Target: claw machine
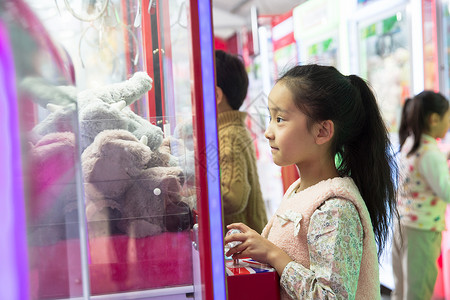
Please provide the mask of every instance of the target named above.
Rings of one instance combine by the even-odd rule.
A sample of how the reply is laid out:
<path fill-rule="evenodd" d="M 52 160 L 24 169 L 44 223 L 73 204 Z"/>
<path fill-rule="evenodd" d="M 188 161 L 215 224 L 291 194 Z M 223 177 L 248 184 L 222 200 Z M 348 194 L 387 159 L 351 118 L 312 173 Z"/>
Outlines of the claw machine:
<path fill-rule="evenodd" d="M 354 63 L 356 73 L 369 81 L 376 92 L 381 110 L 390 132 L 398 132 L 401 108 L 405 97 L 412 94 L 413 76 L 413 53 L 411 27 L 411 8 L 407 1 L 390 1 L 388 6 L 383 6 L 384 1 L 374 1 L 357 10 L 361 12 L 353 27 L 357 30 L 352 37 L 358 37 L 357 62 Z"/>
<path fill-rule="evenodd" d="M 436 9 L 437 28 L 436 33 L 438 46 L 439 62 L 439 85 L 440 91 L 448 100 L 450 97 L 450 70 L 449 66 L 450 58 L 450 2 L 447 0 L 436 1 L 435 9 Z M 443 298 L 450 299 L 450 216 L 450 210 L 447 204 L 446 216 L 446 228 L 442 234 L 442 247 L 441 256 L 438 260 L 439 272 L 434 294 L 434 296 Z M 440 141 L 441 151 L 450 154 L 450 132 L 447 132 L 446 136 Z M 448 161 L 449 169 L 450 171 L 450 158 Z"/>
<path fill-rule="evenodd" d="M 299 56 L 301 64 L 312 63 L 334 66 L 342 72 L 347 74 L 349 69 L 347 20 L 349 11 L 348 6 L 344 1 L 318 0 L 313 0 L 303 3 L 294 8 L 293 12 L 294 28 L 294 34 L 299 50 Z"/>
<path fill-rule="evenodd" d="M 358 46 L 351 49 L 351 72 L 359 75 L 369 81 L 376 94 L 377 100 L 383 117 L 389 130 L 394 149 L 398 149 L 398 131 L 401 109 L 406 97 L 413 94 L 413 62 L 422 55 L 416 51 L 421 49 L 412 46 L 419 41 L 418 34 L 412 35 L 412 25 L 422 21 L 413 20 L 413 10 L 409 1 L 369 1 L 363 4 L 359 4 L 355 11 L 356 18 L 350 20 L 350 42 Z M 380 284 L 393 291 L 394 285 L 391 261 L 391 243 L 389 237 L 383 254 L 380 258 Z"/>
<path fill-rule="evenodd" d="M 437 1 L 438 30 L 437 31 L 438 35 L 439 49 L 439 66 L 440 90 L 448 99 L 450 96 L 450 70 L 449 66 L 450 58 L 450 14 L 449 1 L 445 0 L 440 0 L 442 1 Z"/>
<path fill-rule="evenodd" d="M 207 0 L 134 1 L 130 0 L 44 1 L 5 0 L 0 3 L 0 72 L 2 76 L 1 127 L 5 138 L 2 142 L 1 224 L 5 230 L 0 234 L 1 252 L 5 260 L 0 269 L 0 278 L 8 283 L 0 292 L 1 299 L 211 299 L 226 299 L 226 289 L 218 158 L 211 2 Z"/>
<path fill-rule="evenodd" d="M 399 148 L 398 141 L 398 130 L 401 117 L 401 112 L 405 99 L 426 89 L 431 90 L 438 90 L 439 86 L 436 26 L 436 5 L 434 0 L 410 1 L 399 0 L 395 1 L 377 0 L 379 1 L 362 1 L 355 7 L 354 16 L 349 22 L 350 34 L 350 43 L 356 46 L 351 48 L 351 72 L 359 75 L 368 80 L 375 92 L 380 109 L 387 126 L 395 152 Z M 394 289 L 390 251 L 391 244 L 389 240 L 380 261 L 380 281 L 386 288 Z"/>
<path fill-rule="evenodd" d="M 355 46 L 350 48 L 350 67 L 352 73 L 358 74 L 369 81 L 376 92 L 381 110 L 390 132 L 397 132 L 400 119 L 400 111 L 405 98 L 426 89 L 437 90 L 439 85 L 437 57 L 436 19 L 435 0 L 413 1 L 399 0 L 393 1 L 377 0 L 379 1 L 366 1 L 355 6 L 353 16 L 349 21 L 349 36 L 350 44 Z"/>

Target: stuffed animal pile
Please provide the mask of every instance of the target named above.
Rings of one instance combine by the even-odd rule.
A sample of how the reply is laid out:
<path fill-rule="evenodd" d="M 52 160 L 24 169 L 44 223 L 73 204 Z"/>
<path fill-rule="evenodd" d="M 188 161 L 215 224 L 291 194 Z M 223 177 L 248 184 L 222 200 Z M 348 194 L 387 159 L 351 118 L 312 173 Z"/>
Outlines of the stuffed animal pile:
<path fill-rule="evenodd" d="M 192 198 L 182 196 L 186 173 L 180 166 L 180 161 L 186 160 L 186 153 L 190 153 L 184 146 L 183 142 L 172 137 L 165 138 L 161 129 L 133 112 L 129 106 L 142 97 L 152 86 L 152 79 L 144 72 L 137 72 L 129 80 L 77 93 L 74 87 L 62 86 L 51 86 L 39 79 L 29 77 L 21 86 L 41 105 L 46 107 L 51 113 L 30 131 L 29 159 L 30 203 L 27 204 L 29 220 L 32 224 L 29 241 L 38 245 L 50 243 L 76 235 L 77 221 L 77 206 L 76 167 L 79 162 L 79 149 L 81 149 L 81 161 L 86 212 L 90 237 L 123 234 L 137 238 L 149 236 L 168 231 L 182 231 L 191 227 L 191 210 L 194 206 Z M 74 233 L 66 228 L 69 223 L 74 225 Z M 172 149 L 171 145 L 176 145 L 176 151 Z M 67 226 L 52 226 L 56 224 Z M 79 145 L 75 142 L 79 138 Z"/>

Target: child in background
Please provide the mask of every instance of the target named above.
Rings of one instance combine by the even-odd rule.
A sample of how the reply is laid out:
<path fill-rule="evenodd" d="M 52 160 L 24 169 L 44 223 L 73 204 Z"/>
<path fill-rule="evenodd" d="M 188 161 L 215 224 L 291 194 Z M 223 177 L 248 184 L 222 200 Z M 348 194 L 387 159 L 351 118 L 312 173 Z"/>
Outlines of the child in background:
<path fill-rule="evenodd" d="M 391 175 L 395 163 L 390 150 L 388 134 L 374 96 L 366 82 L 356 75 L 344 76 L 333 67 L 314 65 L 305 65 L 292 68 L 278 80 L 270 93 L 268 103 L 271 120 L 265 134 L 271 147 L 274 162 L 281 167 L 296 163 L 301 178 L 293 183 L 286 192 L 278 209 L 260 235 L 242 223 L 229 225 L 228 229 L 239 229 L 242 233 L 233 234 L 225 238 L 225 243 L 236 241 L 243 242 L 227 252 L 235 258 L 250 257 L 255 260 L 269 264 L 275 268 L 280 276 L 281 292 L 282 299 L 380 299 L 380 290 L 376 241 L 381 253 L 387 235 L 388 225 L 391 215 L 388 211 L 395 211 L 395 190 Z M 335 164 L 335 155 L 339 156 L 339 163 Z"/>
<path fill-rule="evenodd" d="M 392 253 L 392 264 L 394 276 L 395 289 L 392 294 L 392 299 L 417 299 L 424 300 L 431 299 L 436 281 L 438 269 L 436 261 L 440 253 L 442 237 L 441 233 L 445 228 L 445 221 L 444 217 L 447 203 L 450 203 L 450 177 L 445 155 L 439 150 L 436 139 L 444 137 L 450 125 L 450 115 L 449 104 L 443 95 L 430 91 L 424 91 L 412 98 L 405 101 L 399 132 L 400 149 L 399 168 L 400 172 L 398 198 L 398 209 L 400 220 L 394 231 Z"/>
<path fill-rule="evenodd" d="M 251 228 L 260 233 L 267 222 L 266 210 L 261 191 L 256 162 L 255 150 L 252 139 L 245 125 L 246 113 L 239 110 L 247 94 L 248 84 L 248 76 L 243 62 L 237 57 L 218 49 L 215 53 L 216 73 L 217 84 L 216 88 L 218 136 L 219 140 L 219 158 L 221 181 L 221 188 L 224 217 L 224 225 L 236 222 L 244 222 Z"/>

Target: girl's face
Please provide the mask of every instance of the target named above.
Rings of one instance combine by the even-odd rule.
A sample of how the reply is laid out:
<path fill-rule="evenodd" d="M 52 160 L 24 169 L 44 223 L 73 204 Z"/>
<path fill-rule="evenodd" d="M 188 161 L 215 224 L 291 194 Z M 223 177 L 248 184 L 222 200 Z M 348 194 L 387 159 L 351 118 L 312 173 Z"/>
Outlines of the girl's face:
<path fill-rule="evenodd" d="M 270 122 L 268 127 L 265 132 L 265 136 L 269 141 L 274 163 L 280 166 L 286 166 L 294 164 L 299 165 L 316 159 L 315 142 L 314 137 L 307 128 L 307 116 L 300 111 L 294 103 L 294 99 L 292 93 L 282 82 L 278 82 L 271 91 L 268 98 L 268 107 L 270 115 Z"/>
<path fill-rule="evenodd" d="M 438 138 L 444 138 L 450 126 L 450 109 L 448 109 L 446 113 L 444 115 L 436 125 L 435 129 L 436 135 L 435 137 Z"/>

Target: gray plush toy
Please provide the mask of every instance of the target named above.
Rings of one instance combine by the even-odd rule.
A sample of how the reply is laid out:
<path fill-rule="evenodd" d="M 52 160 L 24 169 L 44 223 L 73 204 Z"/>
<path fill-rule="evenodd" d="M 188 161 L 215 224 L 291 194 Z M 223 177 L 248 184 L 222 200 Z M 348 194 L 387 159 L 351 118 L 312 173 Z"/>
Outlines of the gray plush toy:
<path fill-rule="evenodd" d="M 152 79 L 144 72 L 136 72 L 129 80 L 122 82 L 80 92 L 77 97 L 79 109 L 79 120 L 81 127 L 81 141 L 82 149 L 84 149 L 93 142 L 97 134 L 106 129 L 122 129 L 127 130 L 132 133 L 146 144 L 153 150 L 157 149 L 163 141 L 163 133 L 161 129 L 133 112 L 133 111 L 128 107 L 152 88 Z"/>
<path fill-rule="evenodd" d="M 133 135 L 129 132 L 124 130 L 106 130 L 97 135 L 93 143 L 82 154 L 82 164 L 85 183 L 86 209 L 90 236 L 104 236 L 124 233 L 131 237 L 142 237 L 154 235 L 166 231 L 173 231 L 184 230 L 190 227 L 191 221 L 190 208 L 181 195 L 182 186 L 184 182 L 184 175 L 180 168 L 170 166 L 170 154 L 158 151 L 153 151 L 142 143 Z"/>
<path fill-rule="evenodd" d="M 22 85 L 37 98 L 44 98 L 55 92 L 56 98 L 38 102 L 47 107 L 51 112 L 47 118 L 33 128 L 32 132 L 36 139 L 57 133 L 66 132 L 76 133 L 79 127 L 81 138 L 80 142 L 82 151 L 81 160 L 84 179 L 85 201 L 90 236 L 118 234 L 126 234 L 133 237 L 142 237 L 157 234 L 166 231 L 175 231 L 187 229 L 191 225 L 190 213 L 194 202 L 192 198 L 184 197 L 182 189 L 185 180 L 182 170 L 178 167 L 182 151 L 177 151 L 177 157 L 172 156 L 169 138 L 164 141 L 162 130 L 134 113 L 128 106 L 143 96 L 152 86 L 152 80 L 145 72 L 138 72 L 126 81 L 76 93 L 76 99 L 71 101 L 75 94 L 73 88 L 50 86 L 39 80 L 29 80 Z M 56 200 L 51 206 L 59 205 Z"/>
<path fill-rule="evenodd" d="M 98 134 L 104 130 L 111 129 L 119 129 L 128 130 L 154 150 L 159 147 L 163 139 L 163 133 L 161 129 L 133 112 L 129 106 L 139 99 L 152 88 L 152 79 L 144 72 L 136 72 L 131 78 L 125 81 L 82 91 L 77 94 L 74 92 L 75 88 L 66 86 L 54 86 L 35 78 L 28 78 L 22 82 L 21 86 L 24 90 L 33 95 L 38 103 L 45 106 L 51 113 L 32 129 L 33 136 L 41 137 L 49 133 L 67 131 L 75 132 L 78 125 L 74 123 L 73 112 L 78 108 L 78 118 L 81 139 L 80 143 L 82 151 L 90 145 Z M 56 96 L 52 99 L 44 100 L 52 93 Z"/>

